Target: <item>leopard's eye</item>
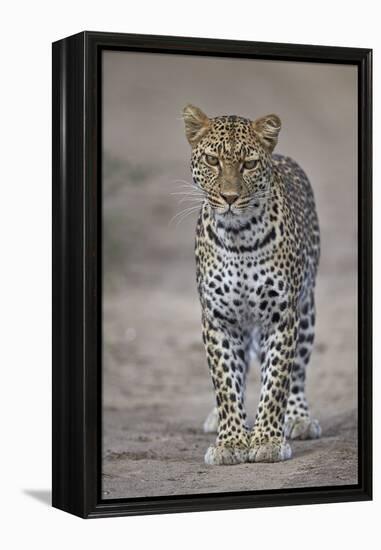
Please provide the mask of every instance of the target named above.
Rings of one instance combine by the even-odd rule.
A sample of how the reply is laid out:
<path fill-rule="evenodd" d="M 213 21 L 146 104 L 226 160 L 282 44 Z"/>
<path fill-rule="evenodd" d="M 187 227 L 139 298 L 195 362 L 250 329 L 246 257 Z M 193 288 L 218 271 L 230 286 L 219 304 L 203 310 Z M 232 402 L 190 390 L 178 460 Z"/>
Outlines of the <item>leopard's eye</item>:
<path fill-rule="evenodd" d="M 252 170 L 257 166 L 258 162 L 256 159 L 252 159 L 252 160 L 245 161 L 243 164 L 243 168 L 247 170 Z"/>
<path fill-rule="evenodd" d="M 219 161 L 217 157 L 210 155 L 205 155 L 205 158 L 207 162 L 210 166 L 217 166 L 219 163 Z"/>

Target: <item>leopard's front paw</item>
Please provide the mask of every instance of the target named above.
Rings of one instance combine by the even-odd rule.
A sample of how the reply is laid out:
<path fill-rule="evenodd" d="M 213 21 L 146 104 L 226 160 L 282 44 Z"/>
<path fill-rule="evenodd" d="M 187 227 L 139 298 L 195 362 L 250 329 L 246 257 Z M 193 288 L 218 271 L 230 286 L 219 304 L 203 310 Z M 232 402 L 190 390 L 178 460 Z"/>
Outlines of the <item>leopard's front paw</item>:
<path fill-rule="evenodd" d="M 270 463 L 288 460 L 292 455 L 291 446 L 282 438 L 275 437 L 273 438 L 261 438 L 259 441 L 257 437 L 253 437 L 250 445 L 249 456 L 249 462 L 265 462 Z"/>
<path fill-rule="evenodd" d="M 225 444 L 218 443 L 218 444 L 210 446 L 207 450 L 204 459 L 206 464 L 211 465 L 232 465 L 247 462 L 248 458 L 249 448 L 244 446 L 229 446 Z"/>
<path fill-rule="evenodd" d="M 314 419 L 297 417 L 295 418 L 287 418 L 285 425 L 285 436 L 290 439 L 300 439 L 298 440 L 315 439 L 320 438 L 322 431 L 319 423 L 317 419 Z"/>

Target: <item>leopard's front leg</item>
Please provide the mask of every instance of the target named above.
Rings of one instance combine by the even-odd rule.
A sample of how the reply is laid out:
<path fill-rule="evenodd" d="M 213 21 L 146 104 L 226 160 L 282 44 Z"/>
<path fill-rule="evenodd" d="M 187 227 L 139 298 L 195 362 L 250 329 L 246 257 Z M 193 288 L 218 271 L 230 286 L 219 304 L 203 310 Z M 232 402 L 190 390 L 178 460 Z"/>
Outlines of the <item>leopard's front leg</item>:
<path fill-rule="evenodd" d="M 203 317 L 203 337 L 207 355 L 207 359 L 216 395 L 216 401 L 218 413 L 218 432 L 215 444 L 209 447 L 205 455 L 205 463 L 213 465 L 228 465 L 246 462 L 248 458 L 249 444 L 249 433 L 246 423 L 246 415 L 244 405 L 244 384 L 246 368 L 248 342 L 249 338 L 247 334 L 236 333 L 216 323 L 213 323 Z"/>
<path fill-rule="evenodd" d="M 261 344 L 262 351 L 261 356 L 262 385 L 260 398 L 254 427 L 251 432 L 249 462 L 274 462 L 286 460 L 291 458 L 291 448 L 285 437 L 285 417 L 289 393 L 292 368 L 294 362 L 297 338 L 297 320 L 290 318 L 285 321 L 280 321 L 268 331 L 263 334 Z"/>

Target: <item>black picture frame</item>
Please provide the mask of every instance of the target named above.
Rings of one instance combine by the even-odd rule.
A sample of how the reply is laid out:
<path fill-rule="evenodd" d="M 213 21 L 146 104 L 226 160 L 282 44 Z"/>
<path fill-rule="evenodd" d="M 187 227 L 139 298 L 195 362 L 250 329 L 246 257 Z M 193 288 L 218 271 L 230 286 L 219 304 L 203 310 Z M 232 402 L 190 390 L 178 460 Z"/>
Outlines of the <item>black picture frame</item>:
<path fill-rule="evenodd" d="M 303 504 L 368 500 L 372 498 L 372 193 L 372 50 L 368 49 L 316 46 L 95 32 L 84 32 L 53 43 L 53 369 L 53 506 L 84 518 Z M 101 399 L 101 283 L 101 107 L 101 54 L 102 50 L 116 50 L 271 60 L 350 64 L 358 67 L 358 317 L 358 368 L 359 468 L 357 485 L 285 490 L 109 500 L 101 499 L 101 438 L 102 422 Z"/>

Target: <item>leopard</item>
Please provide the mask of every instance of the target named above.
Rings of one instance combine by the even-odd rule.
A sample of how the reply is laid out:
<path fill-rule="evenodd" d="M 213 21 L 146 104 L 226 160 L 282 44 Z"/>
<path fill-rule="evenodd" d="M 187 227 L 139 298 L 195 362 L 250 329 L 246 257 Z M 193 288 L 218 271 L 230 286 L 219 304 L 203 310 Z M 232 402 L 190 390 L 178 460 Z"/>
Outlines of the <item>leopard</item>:
<path fill-rule="evenodd" d="M 197 288 L 201 307 L 202 337 L 215 395 L 215 406 L 203 425 L 206 432 L 217 431 L 216 441 L 207 448 L 204 458 L 207 465 L 233 465 L 243 463 L 273 463 L 290 459 L 292 455 L 290 440 L 319 438 L 322 432 L 319 421 L 311 415 L 305 392 L 306 368 L 310 361 L 315 335 L 315 289 L 320 253 L 320 231 L 313 190 L 305 172 L 292 158 L 274 153 L 282 124 L 278 115 L 272 114 L 253 119 L 235 115 L 208 116 L 198 107 L 188 103 L 182 110 L 186 138 L 191 148 L 190 168 L 195 196 L 201 200 L 196 226 L 195 251 Z M 245 404 L 245 390 L 249 366 L 255 356 L 260 364 L 260 385 L 259 400 L 253 425 L 249 425 Z"/>

